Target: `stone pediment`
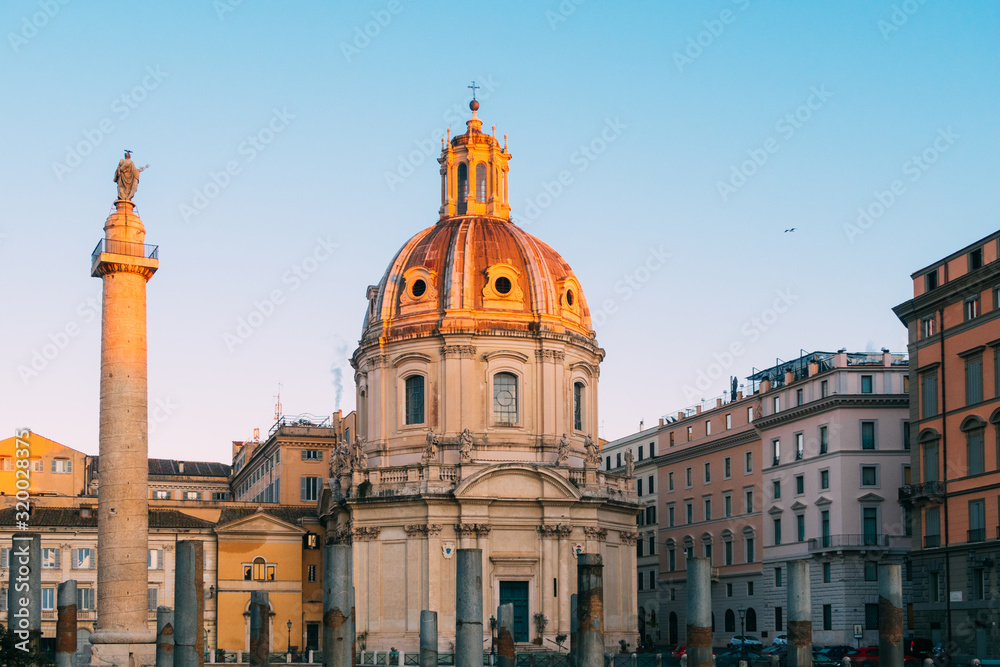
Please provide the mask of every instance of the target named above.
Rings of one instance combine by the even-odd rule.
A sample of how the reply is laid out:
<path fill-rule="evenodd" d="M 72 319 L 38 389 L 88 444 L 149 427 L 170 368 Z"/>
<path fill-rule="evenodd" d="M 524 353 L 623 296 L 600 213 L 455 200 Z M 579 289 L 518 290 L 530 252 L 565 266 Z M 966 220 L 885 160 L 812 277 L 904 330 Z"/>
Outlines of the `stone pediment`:
<path fill-rule="evenodd" d="M 883 497 L 871 492 L 868 493 L 857 498 L 858 502 L 866 503 L 880 503 L 884 501 Z"/>
<path fill-rule="evenodd" d="M 259 511 L 255 513 L 216 527 L 215 532 L 220 535 L 273 534 L 287 534 L 292 533 L 300 535 L 304 535 L 307 531 L 301 527 L 291 524 L 263 511 Z"/>
<path fill-rule="evenodd" d="M 808 507 L 800 501 L 796 501 L 791 507 L 791 511 L 801 511 L 806 509 Z"/>
<path fill-rule="evenodd" d="M 528 500 L 557 499 L 575 500 L 581 498 L 580 491 L 566 479 L 544 467 L 520 463 L 506 463 L 488 467 L 475 473 L 463 481 L 454 491 L 455 498 L 518 499 Z"/>

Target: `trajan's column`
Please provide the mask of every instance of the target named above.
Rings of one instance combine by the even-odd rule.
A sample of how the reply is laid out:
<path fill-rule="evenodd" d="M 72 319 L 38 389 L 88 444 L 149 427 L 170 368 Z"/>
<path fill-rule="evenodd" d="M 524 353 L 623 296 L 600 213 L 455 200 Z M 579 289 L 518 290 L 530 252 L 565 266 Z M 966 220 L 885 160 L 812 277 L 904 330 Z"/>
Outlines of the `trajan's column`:
<path fill-rule="evenodd" d="M 103 308 L 101 354 L 98 513 L 98 618 L 96 631 L 92 636 L 92 665 L 137 667 L 155 664 L 155 635 L 148 629 L 147 618 L 148 485 L 146 284 L 158 267 L 157 247 L 144 244 L 145 230 L 132 202 L 142 168 L 136 168 L 127 151 L 114 176 L 119 188 L 115 208 L 105 223 L 105 238 L 100 241 L 92 254 L 92 276 L 103 279 Z"/>

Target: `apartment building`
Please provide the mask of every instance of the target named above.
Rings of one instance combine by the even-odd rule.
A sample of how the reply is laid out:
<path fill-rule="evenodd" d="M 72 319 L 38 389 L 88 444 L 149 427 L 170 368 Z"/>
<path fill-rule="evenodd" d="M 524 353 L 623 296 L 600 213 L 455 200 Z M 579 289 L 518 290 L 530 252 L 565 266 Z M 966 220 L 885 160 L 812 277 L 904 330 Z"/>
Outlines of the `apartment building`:
<path fill-rule="evenodd" d="M 355 425 L 356 413 L 352 411 L 345 417 L 338 411 L 331 417 L 319 417 L 312 415 L 280 415 L 262 442 L 258 436 L 252 440 L 233 442 L 233 459 L 230 483 L 235 501 L 307 506 L 316 507 L 325 479 L 330 476 L 330 465 L 333 452 L 339 444 L 357 436 Z"/>
<path fill-rule="evenodd" d="M 916 635 L 954 644 L 959 651 L 996 659 L 1000 654 L 998 557 L 1000 550 L 1000 316 L 1000 232 L 995 232 L 911 274 L 914 297 L 893 309 L 908 331 L 910 364 L 914 370 L 910 387 L 910 428 L 912 481 L 899 491 L 899 501 L 912 511 L 915 536 L 911 567 L 914 584 L 913 613 Z"/>
<path fill-rule="evenodd" d="M 763 447 L 761 504 L 763 512 L 762 559 L 765 616 L 759 630 L 764 638 L 786 633 L 787 563 L 793 560 L 810 560 L 813 614 L 813 642 L 826 645 L 855 644 L 855 626 L 862 626 L 861 644 L 878 644 L 878 566 L 885 563 L 903 563 L 911 544 L 909 524 L 896 500 L 897 489 L 909 478 L 910 458 L 907 357 L 884 350 L 879 354 L 838 352 L 814 352 L 750 375 L 760 401 L 761 415 L 753 422 Z M 909 599 L 910 585 L 904 581 L 904 599 Z"/>

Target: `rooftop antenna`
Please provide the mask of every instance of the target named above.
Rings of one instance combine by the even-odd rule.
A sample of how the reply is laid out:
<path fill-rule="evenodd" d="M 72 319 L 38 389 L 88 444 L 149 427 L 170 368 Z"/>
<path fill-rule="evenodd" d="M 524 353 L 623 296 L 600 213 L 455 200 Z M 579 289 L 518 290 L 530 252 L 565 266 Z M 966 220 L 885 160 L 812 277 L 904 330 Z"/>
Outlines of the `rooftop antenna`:
<path fill-rule="evenodd" d="M 276 422 L 280 417 L 282 413 L 282 407 L 280 399 L 280 392 L 282 385 L 279 380 L 278 387 L 278 391 L 275 397 L 275 414 L 274 418 Z"/>

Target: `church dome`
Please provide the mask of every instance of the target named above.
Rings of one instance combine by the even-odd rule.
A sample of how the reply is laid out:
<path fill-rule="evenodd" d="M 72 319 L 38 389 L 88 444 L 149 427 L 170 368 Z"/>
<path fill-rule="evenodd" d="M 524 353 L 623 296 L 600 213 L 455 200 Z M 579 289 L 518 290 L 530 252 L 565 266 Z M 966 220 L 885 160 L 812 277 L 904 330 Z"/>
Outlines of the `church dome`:
<path fill-rule="evenodd" d="M 458 216 L 446 218 L 415 235 L 397 252 L 380 283 L 371 290 L 369 314 L 363 338 L 379 337 L 393 338 L 427 334 L 435 331 L 480 333 L 501 330 L 567 333 L 593 338 L 589 309 L 575 274 L 565 260 L 549 246 L 505 219 L 485 216 Z"/>
<path fill-rule="evenodd" d="M 502 146 L 494 134 L 482 134 L 475 101 L 465 134 L 443 140 L 440 162 L 442 183 L 439 222 L 413 236 L 396 254 L 378 285 L 368 288 L 369 305 L 361 344 L 437 333 L 544 332 L 594 339 L 589 309 L 577 278 L 565 260 L 549 246 L 510 221 L 506 135 Z"/>

